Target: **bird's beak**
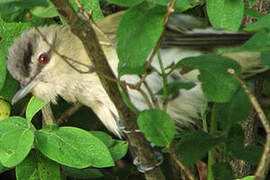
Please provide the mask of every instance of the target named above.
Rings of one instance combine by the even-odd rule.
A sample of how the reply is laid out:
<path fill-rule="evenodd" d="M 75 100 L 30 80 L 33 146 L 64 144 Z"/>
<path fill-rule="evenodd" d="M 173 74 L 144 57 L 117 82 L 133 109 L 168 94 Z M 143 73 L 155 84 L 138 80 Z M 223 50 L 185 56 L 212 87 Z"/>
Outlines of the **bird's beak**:
<path fill-rule="evenodd" d="M 35 86 L 36 82 L 36 78 L 34 79 L 27 84 L 27 85 L 23 87 L 18 91 L 16 93 L 13 97 L 11 101 L 11 103 L 12 105 L 19 101 L 21 99 L 25 97 L 32 89 Z"/>

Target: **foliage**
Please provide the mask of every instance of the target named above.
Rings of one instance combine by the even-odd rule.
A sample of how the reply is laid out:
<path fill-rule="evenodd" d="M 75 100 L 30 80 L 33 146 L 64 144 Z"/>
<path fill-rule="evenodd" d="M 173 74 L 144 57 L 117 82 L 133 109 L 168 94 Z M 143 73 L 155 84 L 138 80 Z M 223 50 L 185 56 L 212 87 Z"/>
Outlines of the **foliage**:
<path fill-rule="evenodd" d="M 237 75 L 242 78 L 241 66 L 231 58 L 222 56 L 223 53 L 250 52 L 260 53 L 263 65 L 269 67 L 270 39 L 270 13 L 263 16 L 253 10 L 245 10 L 243 0 L 206 0 L 206 11 L 201 10 L 205 4 L 203 0 L 177 0 L 175 7 L 175 12 L 200 14 L 205 13 L 202 18 L 209 17 L 209 21 L 213 27 L 230 31 L 239 31 L 245 13 L 258 19 L 258 21 L 241 29 L 255 34 L 243 46 L 230 49 L 221 49 L 217 52 L 194 57 L 187 57 L 175 64 L 173 63 L 164 68 L 164 72 L 158 72 L 154 67 L 150 73 L 158 73 L 164 81 L 165 86 L 154 94 L 164 106 L 159 109 L 150 109 L 140 112 L 132 106 L 133 110 L 138 114 L 137 122 L 141 133 L 145 135 L 147 140 L 156 146 L 163 148 L 163 152 L 171 153 L 170 148 L 174 148 L 178 157 L 185 165 L 190 166 L 211 157 L 210 152 L 222 159 L 222 162 L 214 162 L 208 164 L 215 179 L 233 179 L 232 169 L 228 162 L 233 159 L 240 159 L 256 166 L 262 153 L 263 147 L 258 145 L 245 145 L 244 140 L 244 133 L 240 123 L 245 122 L 251 112 L 252 108 L 248 97 L 235 78 L 228 73 L 227 69 L 234 69 Z M 15 168 L 16 178 L 20 180 L 34 179 L 61 179 L 65 176 L 84 179 L 110 178 L 110 176 L 123 177 L 119 171 L 124 171 L 127 177 L 132 173 L 139 177 L 129 165 L 119 168 L 123 158 L 128 152 L 128 141 L 114 139 L 106 133 L 101 131 L 92 131 L 92 127 L 85 127 L 90 124 L 97 124 L 95 116 L 91 114 L 91 123 L 88 122 L 90 114 L 76 113 L 75 123 L 68 126 L 49 125 L 44 127 L 40 126 L 39 110 L 46 104 L 32 97 L 26 108 L 25 118 L 16 115 L 22 114 L 22 106 L 15 105 L 11 116 L 0 121 L 0 172 L 4 172 L 9 168 Z M 119 76 L 130 74 L 143 75 L 149 70 L 145 68 L 150 54 L 155 47 L 164 31 L 164 21 L 167 11 L 167 5 L 171 0 L 107 0 L 108 2 L 121 6 L 128 7 L 121 20 L 117 33 L 117 51 L 119 59 Z M 8 49 L 16 37 L 24 31 L 32 27 L 25 16 L 29 12 L 32 16 L 33 23 L 40 25 L 59 23 L 64 23 L 53 5 L 47 0 L 1 0 L 0 5 L 0 94 L 9 102 L 17 89 L 18 84 L 8 73 L 6 69 L 6 58 L 8 54 Z M 204 95 L 208 101 L 208 105 L 204 113 L 204 128 L 198 131 L 184 130 L 178 131 L 172 119 L 167 111 L 167 103 L 181 92 L 191 90 L 198 83 L 190 82 L 167 82 L 167 77 L 176 71 L 185 74 L 186 68 L 189 72 L 196 69 L 201 73 L 198 77 Z M 98 19 L 103 17 L 99 1 L 93 1 L 81 0 L 85 10 L 93 9 L 93 19 Z M 3 103 L 1 98 L 0 104 L 1 112 L 10 110 L 9 105 Z M 99 168 L 112 167 L 116 166 L 116 171 L 99 170 Z M 264 83 L 264 90 L 268 90 L 270 85 L 269 80 Z M 59 109 L 55 110 L 58 114 L 64 111 L 65 104 Z M 79 10 L 74 1 L 70 1 L 74 9 Z M 128 98 L 122 88 L 122 94 L 128 104 Z M 265 97 L 269 97 L 269 92 L 264 92 Z M 253 179 L 253 177 L 247 177 L 242 180 Z M 172 146 L 176 140 L 176 146 Z M 251 5 L 255 2 L 250 0 Z M 168 171 L 166 176 L 171 175 Z M 251 89 L 255 88 L 250 84 Z"/>

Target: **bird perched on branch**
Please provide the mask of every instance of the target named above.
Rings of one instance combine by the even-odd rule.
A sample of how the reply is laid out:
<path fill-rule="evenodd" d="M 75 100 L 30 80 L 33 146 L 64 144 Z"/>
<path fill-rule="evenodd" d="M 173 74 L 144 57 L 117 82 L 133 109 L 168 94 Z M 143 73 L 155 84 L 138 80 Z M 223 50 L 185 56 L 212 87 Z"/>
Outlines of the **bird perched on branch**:
<path fill-rule="evenodd" d="M 52 25 L 30 30 L 22 34 L 19 38 L 15 40 L 9 51 L 7 66 L 10 73 L 15 79 L 19 81 L 22 87 L 15 95 L 12 101 L 16 102 L 30 92 L 39 99 L 48 102 L 56 103 L 57 96 L 60 96 L 69 102 L 79 102 L 91 108 L 107 128 L 119 137 L 121 133 L 117 124 L 118 116 L 117 110 L 102 86 L 96 72 L 94 72 L 89 58 L 86 53 L 82 43 L 76 36 L 72 34 L 68 27 L 57 25 Z M 216 47 L 243 43 L 251 36 L 244 33 L 231 33 L 213 30 L 210 27 L 205 30 L 200 29 L 206 26 L 195 18 L 187 15 L 172 15 L 169 20 L 168 26 L 162 43 L 160 49 L 161 58 L 165 67 L 175 63 L 185 57 L 199 55 Z M 196 119 L 200 119 L 199 113 L 202 105 L 205 100 L 199 84 L 196 79 L 197 73 L 192 72 L 182 76 L 178 71 L 174 71 L 168 78 L 168 82 L 177 81 L 185 81 L 190 80 L 198 84 L 190 90 L 180 90 L 178 94 L 169 99 L 167 111 L 175 122 L 178 128 L 187 127 L 194 123 Z M 120 12 L 97 21 L 97 25 L 107 35 L 105 36 L 100 31 L 96 31 L 98 37 L 111 68 L 117 77 L 117 72 L 118 58 L 116 52 L 115 34 L 120 20 L 123 13 Z M 148 108 L 142 95 L 136 90 L 128 89 L 129 98 L 134 106 L 139 110 L 143 110 Z M 163 83 L 162 79 L 157 72 L 153 72 L 145 80 L 154 94 L 158 92 L 162 87 Z M 254 65 L 245 66 L 245 62 L 241 62 L 250 54 L 245 54 L 245 58 L 241 54 L 233 55 L 228 54 L 231 58 L 236 58 L 243 67 L 247 69 Z M 120 78 L 129 83 L 135 83 L 139 81 L 139 76 L 135 75 L 125 75 Z M 160 67 L 156 56 L 151 65 L 160 72 Z M 254 59 L 254 64 L 259 64 L 257 55 L 249 57 Z M 145 93 L 150 96 L 144 85 L 141 87 Z M 158 104 L 162 105 L 162 100 L 157 97 Z M 151 100 L 150 104 L 155 104 Z"/>

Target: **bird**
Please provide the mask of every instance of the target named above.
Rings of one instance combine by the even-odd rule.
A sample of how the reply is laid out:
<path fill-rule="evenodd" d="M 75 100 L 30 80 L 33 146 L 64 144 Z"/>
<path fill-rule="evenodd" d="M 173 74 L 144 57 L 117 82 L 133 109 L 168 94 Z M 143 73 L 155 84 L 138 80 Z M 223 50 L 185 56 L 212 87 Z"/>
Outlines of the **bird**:
<path fill-rule="evenodd" d="M 57 103 L 57 97 L 60 96 L 68 102 L 74 103 L 78 102 L 91 108 L 107 129 L 121 138 L 121 131 L 118 124 L 119 116 L 115 106 L 106 93 L 98 77 L 96 72 L 88 69 L 92 64 L 84 48 L 82 43 L 70 30 L 66 25 L 50 25 L 48 26 L 38 27 L 38 31 L 34 28 L 22 33 L 13 43 L 9 49 L 9 53 L 7 63 L 7 68 L 9 72 L 20 84 L 22 88 L 13 96 L 12 103 L 15 103 L 27 94 L 31 92 L 37 98 L 47 103 Z M 233 33 L 215 29 L 210 27 L 198 19 L 189 15 L 173 14 L 170 18 L 159 50 L 161 55 L 164 68 L 179 61 L 185 57 L 196 56 L 213 51 L 217 46 L 237 45 L 241 45 L 249 39 L 251 35 L 243 32 Z M 195 86 L 188 90 L 179 90 L 179 93 L 169 98 L 167 111 L 176 124 L 177 129 L 180 129 L 192 126 L 200 119 L 200 112 L 203 104 L 207 101 L 202 92 L 200 83 L 197 78 L 199 71 L 192 71 L 186 74 L 181 74 L 179 70 L 175 70 L 168 78 L 168 82 L 182 81 L 187 82 L 194 82 Z M 118 77 L 117 66 L 119 61 L 116 50 L 116 31 L 122 16 L 124 12 L 119 12 L 108 16 L 95 22 L 101 31 L 96 31 L 99 40 L 113 73 Z M 155 94 L 163 87 L 163 81 L 159 74 L 160 68 L 157 57 L 155 57 L 151 65 L 158 71 L 147 75 L 146 81 L 153 93 Z M 237 60 L 244 69 L 248 69 L 260 63 L 259 54 L 240 53 L 226 55 Z M 140 111 L 145 110 L 149 108 L 146 104 L 142 96 L 138 91 L 128 88 L 128 95 L 132 104 Z M 134 84 L 140 80 L 139 75 L 123 75 L 121 80 Z M 52 48 L 52 47 L 60 54 L 68 58 L 68 63 L 62 59 Z M 162 105 L 162 98 L 157 96 L 158 105 Z M 80 73 L 73 68 L 88 72 L 90 73 Z M 142 88 L 148 96 L 150 96 L 143 84 Z M 248 59 L 252 59 L 252 63 L 246 63 Z M 43 39 L 42 34 L 46 40 Z"/>

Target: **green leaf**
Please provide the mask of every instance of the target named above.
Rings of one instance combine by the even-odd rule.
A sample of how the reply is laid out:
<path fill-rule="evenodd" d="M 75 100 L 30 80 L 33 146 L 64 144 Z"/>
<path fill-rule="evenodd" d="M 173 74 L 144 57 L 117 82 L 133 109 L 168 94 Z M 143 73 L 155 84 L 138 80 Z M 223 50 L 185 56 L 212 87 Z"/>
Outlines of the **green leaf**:
<path fill-rule="evenodd" d="M 213 172 L 215 179 L 216 180 L 233 180 L 233 172 L 231 167 L 228 163 L 224 163 L 220 162 L 222 163 L 215 163 L 213 166 Z"/>
<path fill-rule="evenodd" d="M 226 71 L 230 68 L 234 69 L 236 73 L 240 73 L 240 66 L 233 60 L 229 58 L 215 55 L 201 55 L 203 56 L 191 57 L 185 58 L 178 63 L 177 66 L 183 65 L 192 68 L 199 69 L 200 73 L 198 77 L 202 84 L 202 89 L 204 93 L 208 100 L 216 102 L 228 102 L 232 97 L 239 87 L 238 82 Z"/>
<path fill-rule="evenodd" d="M 166 12 L 166 8 L 158 6 L 151 6 L 147 3 L 143 3 L 127 10 L 124 14 L 119 25 L 117 33 L 117 52 L 119 59 L 118 72 L 119 70 L 120 75 L 127 74 L 142 74 L 144 71 L 144 66 L 146 62 L 148 56 L 157 42 L 160 36 L 163 29 L 163 22 L 164 16 Z"/>
<path fill-rule="evenodd" d="M 46 106 L 46 103 L 38 99 L 33 96 L 32 97 L 29 102 L 26 109 L 26 119 L 30 121 L 31 121 L 35 114 L 44 107 L 45 104 Z"/>
<path fill-rule="evenodd" d="M 223 130 L 227 130 L 231 128 L 230 127 L 239 122 L 244 121 L 247 119 L 252 109 L 252 107 L 250 101 L 248 97 L 242 88 L 239 88 L 235 94 L 233 96 L 230 101 L 231 102 L 223 103 L 217 103 L 214 105 L 212 113 L 214 113 L 214 117 L 217 122 L 220 122 L 221 126 Z"/>
<path fill-rule="evenodd" d="M 91 131 L 91 134 L 98 138 L 108 147 L 114 161 L 118 160 L 125 156 L 127 152 L 128 148 L 128 143 L 126 141 L 116 140 L 112 139 L 112 137 L 105 133 L 100 131 Z"/>
<path fill-rule="evenodd" d="M 194 87 L 195 85 L 195 83 L 189 82 L 170 82 L 172 83 L 168 83 L 167 86 L 167 90 L 169 95 L 174 95 L 180 92 L 179 91 L 179 90 L 184 89 L 188 90 Z M 165 89 L 161 88 L 163 89 L 159 90 L 157 94 L 161 95 L 163 94 L 163 90 Z"/>
<path fill-rule="evenodd" d="M 207 12 L 209 17 L 209 19 L 212 25 L 217 28 L 226 29 L 232 31 L 237 31 L 240 27 L 241 25 L 244 12 L 244 4 L 243 0 L 207 0 L 206 3 Z"/>
<path fill-rule="evenodd" d="M 9 170 L 9 169 L 5 167 L 0 163 L 0 173 L 2 173 L 8 170 Z"/>
<path fill-rule="evenodd" d="M 163 111 L 154 109 L 150 109 L 152 110 L 146 110 L 140 113 L 139 117 L 138 117 L 137 121 L 139 128 L 144 134 L 147 140 L 153 143 L 157 146 L 168 146 L 174 137 L 175 133 L 175 125 L 173 121 L 167 113 Z"/>
<path fill-rule="evenodd" d="M 224 142 L 224 138 L 220 137 L 215 137 L 207 133 L 200 131 L 185 131 L 181 133 L 181 137 L 180 141 L 176 144 L 176 148 L 175 150 L 178 155 L 183 162 L 188 165 L 191 165 L 200 160 L 205 156 L 206 156 L 209 150 L 210 150 L 217 145 L 223 142 Z"/>
<path fill-rule="evenodd" d="M 107 147 L 111 147 L 115 142 L 114 141 L 116 140 L 112 139 L 112 137 L 104 132 L 100 131 L 91 131 L 90 133 L 102 141 Z"/>
<path fill-rule="evenodd" d="M 106 0 L 106 1 L 120 6 L 124 6 L 128 7 L 137 5 L 144 1 L 145 0 Z"/>
<path fill-rule="evenodd" d="M 221 53 L 229 53 L 245 51 L 258 52 L 262 52 L 269 53 L 270 51 L 270 33 L 268 32 L 258 32 L 250 38 L 247 42 L 240 47 L 239 48 L 225 49 L 220 49 Z"/>
<path fill-rule="evenodd" d="M 0 160 L 2 164 L 6 167 L 11 167 L 15 166 L 21 162 L 22 162 L 29 152 L 30 151 L 34 141 L 34 129 L 31 124 L 29 124 L 27 120 L 19 117 L 10 117 L 0 122 Z"/>
<path fill-rule="evenodd" d="M 252 32 L 256 32 L 265 30 L 269 31 L 270 29 L 270 14 L 268 14 L 262 17 L 257 21 L 256 22 L 251 24 L 244 28 L 245 31 Z"/>
<path fill-rule="evenodd" d="M 49 159 L 43 155 L 37 150 L 36 149 L 32 149 L 24 161 L 17 166 L 16 167 L 16 178 L 19 180 L 61 180 L 60 172 L 60 168 L 58 164 L 55 162 Z"/>
<path fill-rule="evenodd" d="M 270 68 L 270 52 L 264 52 L 262 53 L 261 54 L 261 60 L 263 64 L 269 66 Z"/>
<path fill-rule="evenodd" d="M 4 98 L 10 102 L 11 102 L 11 100 L 13 96 L 17 90 L 18 86 L 18 82 L 12 78 L 12 77 L 8 72 L 6 78 L 3 88 L 0 91 L 0 95 L 4 97 Z M 1 64 L 0 66 L 2 67 Z"/>
<path fill-rule="evenodd" d="M 238 180 L 254 180 L 255 178 L 255 176 L 249 176 L 239 179 L 235 179 Z"/>
<path fill-rule="evenodd" d="M 261 13 L 254 9 L 247 9 L 246 7 L 244 14 L 245 12 L 245 16 L 246 15 L 253 18 L 258 19 L 262 18 L 263 16 Z"/>
<path fill-rule="evenodd" d="M 1 0 L 0 3 L 0 15 L 5 15 L 14 13 L 21 10 L 31 8 L 37 6 L 48 6 L 48 2 L 45 0 Z"/>
<path fill-rule="evenodd" d="M 190 0 L 192 1 L 186 0 L 177 0 L 175 5 L 174 7 L 175 11 L 179 13 L 180 12 L 182 12 L 194 7 L 200 4 L 202 4 L 200 0 Z M 165 6 L 169 6 L 167 5 L 173 1 L 169 0 L 146 0 L 147 2 L 151 2 L 151 3 L 160 5 Z"/>
<path fill-rule="evenodd" d="M 94 179 L 104 177 L 104 176 L 101 171 L 97 170 L 99 169 L 94 169 L 90 168 L 80 169 L 72 168 L 64 166 L 63 168 L 63 172 L 66 176 L 71 177 L 77 179 Z"/>
<path fill-rule="evenodd" d="M 55 17 L 59 15 L 56 9 L 53 4 L 49 1 L 46 2 L 49 4 L 47 7 L 42 6 L 38 6 L 31 9 L 30 11 L 33 15 L 43 18 L 48 18 Z"/>
<path fill-rule="evenodd" d="M 109 167 L 114 165 L 112 158 L 109 151 L 105 145 L 97 138 L 86 131 L 78 128 L 72 127 L 61 127 L 59 128 L 45 128 L 41 130 L 36 132 L 37 146 L 40 151 L 45 155 L 51 159 L 59 163 L 70 167 L 79 168 L 83 168 L 91 166 L 98 167 Z"/>
<path fill-rule="evenodd" d="M 80 2 L 83 6 L 85 10 L 89 11 L 91 10 L 92 12 L 92 16 L 93 20 L 96 20 L 100 18 L 104 17 L 102 11 L 100 7 L 99 2 L 98 0 L 80 0 Z M 78 10 L 78 8 L 76 4 L 73 0 L 69 0 L 69 2 L 76 11 Z"/>
<path fill-rule="evenodd" d="M 114 161 L 118 160 L 124 157 L 127 153 L 128 149 L 128 145 L 127 141 L 115 140 L 114 146 L 113 144 L 109 149 L 113 159 L 114 159 Z"/>
<path fill-rule="evenodd" d="M 235 154 L 241 154 L 244 148 L 244 133 L 241 126 L 238 124 L 237 124 L 231 128 L 228 133 L 228 136 L 226 140 L 226 144 L 227 150 L 230 155 Z"/>

